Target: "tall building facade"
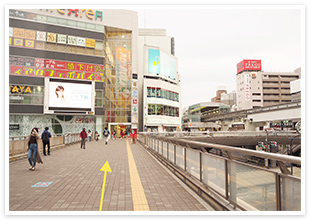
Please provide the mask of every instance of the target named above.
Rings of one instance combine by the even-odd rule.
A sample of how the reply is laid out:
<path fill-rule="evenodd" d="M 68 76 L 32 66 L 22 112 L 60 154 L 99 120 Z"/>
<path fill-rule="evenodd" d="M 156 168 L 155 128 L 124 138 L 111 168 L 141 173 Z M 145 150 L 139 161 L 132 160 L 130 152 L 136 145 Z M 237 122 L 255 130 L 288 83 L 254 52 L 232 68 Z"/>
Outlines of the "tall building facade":
<path fill-rule="evenodd" d="M 178 72 L 178 64 L 177 59 L 174 55 L 174 39 L 166 35 L 166 31 L 163 29 L 139 29 L 139 76 L 143 75 L 144 76 L 139 78 L 139 93 L 141 97 L 139 100 L 139 112 L 141 112 L 139 120 L 144 122 L 140 124 L 139 131 L 176 131 L 181 129 L 181 114 L 180 110 L 181 102 L 181 81 Z"/>
<path fill-rule="evenodd" d="M 138 128 L 138 117 L 134 114 L 136 110 L 132 104 L 132 98 L 136 93 L 137 88 L 132 85 L 137 78 L 138 68 L 137 52 L 138 30 L 138 17 L 137 12 L 125 10 L 103 9 L 9 9 L 9 25 L 8 29 L 9 35 L 9 110 L 10 136 L 23 135 L 28 135 L 32 127 L 37 127 L 41 131 L 47 126 L 53 134 L 80 132 L 82 128 L 102 133 L 104 127 L 120 130 L 121 129 Z"/>
<path fill-rule="evenodd" d="M 236 90 L 237 110 L 249 109 L 259 107 L 273 105 L 287 102 L 291 102 L 292 99 L 290 89 L 290 82 L 294 80 L 299 79 L 301 75 L 300 68 L 296 71 L 288 72 L 266 72 L 262 71 L 261 66 L 261 60 L 244 60 L 237 64 L 236 86 Z"/>

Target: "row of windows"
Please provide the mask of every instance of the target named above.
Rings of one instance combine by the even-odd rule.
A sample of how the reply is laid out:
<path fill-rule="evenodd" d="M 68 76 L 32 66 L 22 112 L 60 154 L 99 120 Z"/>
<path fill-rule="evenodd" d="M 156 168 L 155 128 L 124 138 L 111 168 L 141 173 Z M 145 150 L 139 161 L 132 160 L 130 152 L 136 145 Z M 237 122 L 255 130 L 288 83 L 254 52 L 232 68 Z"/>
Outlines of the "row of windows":
<path fill-rule="evenodd" d="M 179 117 L 179 108 L 169 106 L 161 105 L 149 104 L 148 107 L 148 115 L 159 115 L 166 116 Z"/>
<path fill-rule="evenodd" d="M 147 87 L 147 97 L 152 97 L 161 98 L 173 101 L 179 102 L 179 95 L 178 93 L 167 90 L 160 88 L 151 87 Z"/>

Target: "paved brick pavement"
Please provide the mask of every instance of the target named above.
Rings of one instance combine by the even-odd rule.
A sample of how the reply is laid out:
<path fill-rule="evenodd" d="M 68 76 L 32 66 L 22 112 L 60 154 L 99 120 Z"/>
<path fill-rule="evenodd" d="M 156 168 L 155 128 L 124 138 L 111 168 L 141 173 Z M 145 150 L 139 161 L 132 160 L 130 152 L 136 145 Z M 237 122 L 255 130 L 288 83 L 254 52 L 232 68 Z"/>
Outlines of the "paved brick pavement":
<path fill-rule="evenodd" d="M 86 149 L 81 149 L 79 144 L 75 144 L 58 150 L 52 151 L 50 156 L 41 156 L 45 164 L 38 164 L 36 171 L 29 171 L 28 159 L 23 159 L 9 163 L 9 211 L 99 211 L 103 179 L 104 173 L 100 170 L 104 163 L 108 161 L 113 173 L 107 173 L 105 192 L 102 211 L 133 211 L 133 204 L 127 153 L 126 146 L 126 140 L 114 140 L 105 145 L 103 140 L 86 143 Z M 151 211 L 207 211 L 209 206 L 183 186 L 183 184 L 174 177 L 160 164 L 142 147 L 138 144 L 131 144 L 129 141 L 132 152 L 140 178 L 149 207 Z M 31 187 L 39 182 L 53 182 L 47 187 Z"/>

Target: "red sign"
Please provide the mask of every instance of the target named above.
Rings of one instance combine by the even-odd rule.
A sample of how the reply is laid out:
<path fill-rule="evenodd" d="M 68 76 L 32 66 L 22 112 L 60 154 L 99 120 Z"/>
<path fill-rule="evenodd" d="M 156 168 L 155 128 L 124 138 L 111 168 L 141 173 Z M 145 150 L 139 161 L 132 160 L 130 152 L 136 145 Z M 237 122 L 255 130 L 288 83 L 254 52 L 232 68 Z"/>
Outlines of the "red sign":
<path fill-rule="evenodd" d="M 261 60 L 244 60 L 240 62 L 237 65 L 237 74 L 245 70 L 249 70 L 260 71 L 262 66 L 261 64 Z"/>

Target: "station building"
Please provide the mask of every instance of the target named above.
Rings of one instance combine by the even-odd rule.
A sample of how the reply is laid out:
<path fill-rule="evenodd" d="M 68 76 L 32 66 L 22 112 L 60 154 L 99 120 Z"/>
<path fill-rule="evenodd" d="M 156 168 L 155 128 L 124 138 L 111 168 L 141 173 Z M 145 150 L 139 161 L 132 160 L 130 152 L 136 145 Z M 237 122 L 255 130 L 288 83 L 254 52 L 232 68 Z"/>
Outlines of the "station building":
<path fill-rule="evenodd" d="M 243 60 L 237 64 L 236 87 L 236 100 L 237 110 L 242 110 L 249 109 L 266 106 L 274 105 L 282 103 L 288 103 L 292 101 L 291 93 L 290 88 L 290 82 L 300 78 L 301 76 L 301 69 L 299 68 L 294 71 L 290 72 L 266 72 L 262 71 L 262 65 L 261 60 Z"/>
<path fill-rule="evenodd" d="M 38 127 L 40 134 L 47 125 L 52 134 L 72 133 L 79 132 L 84 128 L 93 132 L 97 131 L 102 135 L 103 128 L 107 126 L 111 130 L 138 128 L 137 106 L 132 105 L 132 98 L 137 92 L 136 82 L 138 78 L 138 62 L 137 58 L 138 32 L 138 17 L 137 12 L 126 10 L 102 9 L 9 9 L 9 18 L 9 49 L 9 114 L 10 136 L 28 135 L 33 127 Z"/>
<path fill-rule="evenodd" d="M 221 114 L 229 113 L 231 110 L 230 106 L 222 103 L 216 102 L 202 102 L 187 107 L 183 110 L 182 121 L 182 130 L 185 131 L 206 131 L 221 130 L 221 126 L 217 123 L 213 122 L 203 122 L 202 119 L 203 116 L 211 116 Z"/>
<path fill-rule="evenodd" d="M 139 120 L 141 122 L 139 130 L 142 131 L 181 131 L 181 115 L 180 111 L 181 101 L 181 81 L 180 76 L 178 73 L 178 62 L 177 57 L 174 56 L 174 38 L 166 35 L 166 30 L 162 29 L 139 29 L 139 73 L 143 73 L 143 77 L 140 77 L 139 82 L 139 93 L 141 97 L 139 100 L 139 111 L 141 112 Z"/>

